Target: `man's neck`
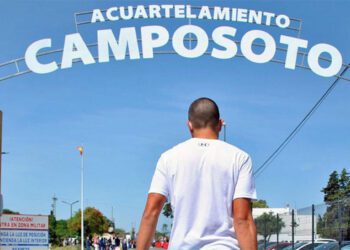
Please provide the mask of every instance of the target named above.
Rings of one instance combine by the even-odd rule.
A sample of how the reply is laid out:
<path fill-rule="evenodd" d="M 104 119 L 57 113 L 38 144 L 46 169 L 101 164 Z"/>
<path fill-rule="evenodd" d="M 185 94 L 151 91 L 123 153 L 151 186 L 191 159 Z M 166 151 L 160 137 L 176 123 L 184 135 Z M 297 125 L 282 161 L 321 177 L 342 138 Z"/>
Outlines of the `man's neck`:
<path fill-rule="evenodd" d="M 192 136 L 193 138 L 210 139 L 218 139 L 218 133 L 217 133 L 214 131 L 210 129 L 199 129 L 201 130 L 197 130 L 193 131 Z"/>

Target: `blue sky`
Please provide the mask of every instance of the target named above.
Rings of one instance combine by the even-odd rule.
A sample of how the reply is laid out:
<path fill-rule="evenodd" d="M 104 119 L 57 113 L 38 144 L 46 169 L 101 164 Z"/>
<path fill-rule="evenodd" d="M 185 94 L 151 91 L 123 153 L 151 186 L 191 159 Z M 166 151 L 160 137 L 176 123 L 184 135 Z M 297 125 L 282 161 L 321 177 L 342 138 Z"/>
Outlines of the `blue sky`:
<path fill-rule="evenodd" d="M 58 197 L 57 212 L 58 218 L 69 218 L 69 207 L 60 200 L 74 201 L 79 199 L 79 155 L 75 148 L 82 143 L 85 147 L 86 205 L 98 207 L 109 217 L 113 206 L 118 227 L 129 229 L 133 223 L 137 226 L 141 216 L 151 178 L 159 155 L 173 145 L 190 138 L 186 126 L 186 112 L 191 101 L 202 96 L 212 97 L 219 104 L 222 116 L 227 123 L 227 140 L 250 153 L 256 169 L 297 124 L 332 82 L 334 78 L 322 78 L 307 70 L 287 70 L 281 65 L 271 63 L 258 65 L 241 58 L 219 60 L 205 56 L 192 60 L 173 55 L 160 55 L 151 60 L 124 61 L 90 65 L 75 64 L 72 69 L 62 70 L 46 75 L 29 74 L 0 83 L 0 108 L 4 113 L 4 136 L 3 149 L 11 153 L 3 157 L 3 193 L 6 207 L 23 213 L 48 214 L 54 193 Z M 349 167 L 350 155 L 350 137 L 349 133 L 350 111 L 350 84 L 343 80 L 296 137 L 282 153 L 256 181 L 259 198 L 266 199 L 270 207 L 281 207 L 289 204 L 298 208 L 322 202 L 323 198 L 320 191 L 325 184 L 331 171 Z M 141 1 L 12 1 L 5 0 L 0 2 L 0 27 L 2 34 L 0 41 L 0 63 L 23 56 L 28 45 L 37 40 L 49 37 L 53 39 L 55 48 L 61 48 L 64 35 L 75 32 L 73 14 L 79 11 L 104 8 L 118 4 L 123 5 L 151 2 Z M 302 38 L 309 40 L 310 45 L 322 42 L 332 44 L 341 51 L 345 63 L 350 60 L 350 35 L 348 27 L 350 2 L 346 1 L 253 1 L 209 1 L 213 5 L 251 8 L 285 14 L 303 19 Z M 95 31 L 86 29 L 83 33 L 87 39 L 93 38 Z M 237 28 L 253 29 L 253 26 L 233 24 Z M 166 22 L 169 27 L 180 26 L 181 22 Z M 208 1 L 190 1 L 193 5 L 208 4 Z M 170 1 L 150 1 L 156 3 L 165 3 Z"/>

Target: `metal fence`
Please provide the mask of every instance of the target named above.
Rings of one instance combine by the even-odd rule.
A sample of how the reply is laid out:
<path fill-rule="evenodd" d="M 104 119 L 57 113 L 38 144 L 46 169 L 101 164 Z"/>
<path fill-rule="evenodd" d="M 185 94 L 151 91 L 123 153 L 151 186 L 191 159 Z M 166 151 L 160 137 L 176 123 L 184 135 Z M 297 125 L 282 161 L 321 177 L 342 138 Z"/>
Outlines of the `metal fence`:
<path fill-rule="evenodd" d="M 288 207 L 280 209 L 266 208 L 259 208 L 252 210 L 257 228 L 260 249 L 270 249 L 269 246 L 281 244 L 281 248 L 270 248 L 273 249 L 282 249 L 282 243 L 290 244 L 290 249 L 297 249 L 298 242 L 308 242 L 312 244 L 308 249 L 312 249 L 323 242 L 330 241 L 335 241 L 340 244 L 350 240 L 350 198 L 340 200 L 311 206 L 299 209 L 293 209 Z"/>

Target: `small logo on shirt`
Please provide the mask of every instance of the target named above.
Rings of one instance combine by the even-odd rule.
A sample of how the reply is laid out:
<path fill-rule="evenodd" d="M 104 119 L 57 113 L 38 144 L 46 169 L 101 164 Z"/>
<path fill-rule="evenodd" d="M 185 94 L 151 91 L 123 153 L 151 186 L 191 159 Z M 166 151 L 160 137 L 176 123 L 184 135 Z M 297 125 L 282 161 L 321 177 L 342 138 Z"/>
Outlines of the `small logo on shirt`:
<path fill-rule="evenodd" d="M 204 142 L 200 142 L 199 141 L 198 146 L 203 147 L 208 147 L 211 145 L 208 143 Z"/>

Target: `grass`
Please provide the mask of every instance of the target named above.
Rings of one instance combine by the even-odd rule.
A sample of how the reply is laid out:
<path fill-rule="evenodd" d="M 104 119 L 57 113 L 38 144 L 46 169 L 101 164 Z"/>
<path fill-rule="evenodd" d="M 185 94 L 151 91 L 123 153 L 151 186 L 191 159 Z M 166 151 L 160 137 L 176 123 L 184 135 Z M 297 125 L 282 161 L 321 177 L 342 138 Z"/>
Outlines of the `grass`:
<path fill-rule="evenodd" d="M 58 247 L 52 247 L 51 250 L 80 250 L 80 245 L 74 245 L 76 246 L 72 246 Z"/>

